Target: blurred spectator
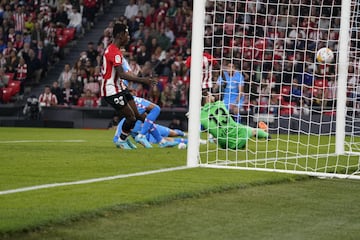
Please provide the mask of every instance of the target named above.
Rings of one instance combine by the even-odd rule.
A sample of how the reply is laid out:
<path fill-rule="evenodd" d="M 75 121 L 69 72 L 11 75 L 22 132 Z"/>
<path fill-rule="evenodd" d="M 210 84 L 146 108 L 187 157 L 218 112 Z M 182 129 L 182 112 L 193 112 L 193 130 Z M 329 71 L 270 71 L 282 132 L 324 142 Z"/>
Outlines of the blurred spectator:
<path fill-rule="evenodd" d="M 0 67 L 1 69 L 5 69 L 6 67 L 6 60 L 2 52 L 0 52 Z"/>
<path fill-rule="evenodd" d="M 51 92 L 55 95 L 58 101 L 59 106 L 60 105 L 63 105 L 63 100 L 64 100 L 62 96 L 62 90 L 58 82 L 59 81 L 54 81 L 52 84 L 51 88 Z"/>
<path fill-rule="evenodd" d="M 14 29 L 16 33 L 22 33 L 25 27 L 26 15 L 24 12 L 24 7 L 20 5 L 18 5 L 14 14 L 13 13 L 13 18 L 15 29 Z"/>
<path fill-rule="evenodd" d="M 17 51 L 17 52 L 21 50 L 23 46 L 24 43 L 22 34 L 18 33 L 20 34 L 16 34 L 15 37 L 14 46 Z"/>
<path fill-rule="evenodd" d="M 155 104 L 160 105 L 161 103 L 161 91 L 159 87 L 159 85 L 160 84 L 156 85 L 150 88 L 150 90 L 147 96 L 147 99 Z"/>
<path fill-rule="evenodd" d="M 4 51 L 7 47 L 7 45 L 2 37 L 1 39 L 0 37 L 0 51 L 3 55 L 4 57 Z"/>
<path fill-rule="evenodd" d="M 39 98 L 39 102 L 41 107 L 45 107 L 56 106 L 58 103 L 58 101 L 55 94 L 51 93 L 51 89 L 49 85 L 46 85 L 44 89 L 44 92 L 40 94 Z"/>
<path fill-rule="evenodd" d="M 131 19 L 134 16 L 136 16 L 139 10 L 137 5 L 135 1 L 136 0 L 129 0 L 129 4 L 126 6 L 124 15 L 127 19 Z"/>
<path fill-rule="evenodd" d="M 179 107 L 186 105 L 186 88 L 182 80 L 181 80 L 177 77 L 173 77 L 170 84 L 171 91 L 175 92 L 174 93 L 173 105 Z"/>
<path fill-rule="evenodd" d="M 68 106 L 77 105 L 77 102 L 79 98 L 79 92 L 72 86 L 71 82 L 66 82 L 68 81 L 64 82 L 64 86 L 62 89 L 62 99 L 61 101 L 63 105 Z"/>
<path fill-rule="evenodd" d="M 89 80 L 86 84 L 85 82 L 84 89 L 83 93 L 84 92 L 87 92 L 85 91 L 90 90 L 91 94 L 95 96 L 99 96 L 100 88 L 99 82 L 95 81 L 94 77 L 90 75 Z"/>
<path fill-rule="evenodd" d="M 55 13 L 54 20 L 55 23 L 57 27 L 59 27 L 63 28 L 67 26 L 69 21 L 68 20 L 67 13 L 65 9 L 64 11 L 64 5 L 62 5 L 58 7 Z"/>
<path fill-rule="evenodd" d="M 14 43 L 15 42 L 15 38 L 16 34 L 15 29 L 11 26 L 8 30 L 7 41 L 10 42 Z"/>
<path fill-rule="evenodd" d="M 167 9 L 166 16 L 173 18 L 175 18 L 177 14 L 178 10 L 178 8 L 176 4 L 176 1 L 174 0 L 170 0 L 169 3 L 169 8 Z"/>
<path fill-rule="evenodd" d="M 62 87 L 63 87 L 65 82 L 70 82 L 71 77 L 72 73 L 71 69 L 70 64 L 66 63 L 64 66 L 64 68 L 59 77 L 58 82 L 61 88 Z"/>
<path fill-rule="evenodd" d="M 40 60 L 36 57 L 34 50 L 30 49 L 29 52 L 29 59 L 27 63 L 29 71 L 28 70 L 30 81 L 31 79 L 32 83 L 38 84 L 40 81 L 42 72 L 42 68 Z"/>
<path fill-rule="evenodd" d="M 165 86 L 162 92 L 161 93 L 161 103 L 162 107 L 172 107 L 175 99 L 175 92 L 173 91 L 172 90 L 169 85 L 165 85 Z"/>
<path fill-rule="evenodd" d="M 132 35 L 132 39 L 136 41 L 136 40 L 143 39 L 144 39 L 145 35 L 145 30 L 144 23 L 140 22 L 142 23 L 139 23 L 139 27 Z"/>
<path fill-rule="evenodd" d="M 39 22 L 36 22 L 34 28 L 34 29 L 31 33 L 31 37 L 32 47 L 36 48 L 37 45 L 39 41 L 44 41 L 46 38 L 46 33 L 42 27 L 41 26 Z"/>
<path fill-rule="evenodd" d="M 4 68 L 0 68 L 0 89 L 1 89 L 7 86 L 9 81 L 9 75 L 8 77 L 5 73 L 5 69 Z M 1 92 L 2 94 L 2 91 Z"/>
<path fill-rule="evenodd" d="M 110 28 L 106 28 L 104 31 L 103 35 L 99 38 L 98 44 L 99 46 L 101 42 L 103 45 L 103 49 L 106 49 L 111 40 L 111 30 Z"/>
<path fill-rule="evenodd" d="M 88 25 L 88 27 L 92 27 L 94 26 L 94 22 L 97 9 L 95 8 L 97 8 L 96 3 L 97 5 L 97 0 L 83 0 L 83 16 L 86 20 L 86 22 Z"/>
<path fill-rule="evenodd" d="M 25 32 L 32 32 L 34 30 L 35 26 L 35 17 L 34 19 L 35 14 L 29 14 L 29 15 L 26 20 L 24 24 L 23 34 L 24 33 L 25 35 Z"/>
<path fill-rule="evenodd" d="M 24 84 L 27 83 L 28 79 L 28 67 L 26 63 L 24 58 L 20 56 L 18 66 L 16 68 L 15 79 L 19 81 L 21 81 L 21 86 L 20 93 L 21 95 L 24 91 Z"/>
<path fill-rule="evenodd" d="M 145 62 L 150 60 L 150 56 L 148 50 L 147 52 L 147 47 L 144 45 L 140 45 L 136 53 L 136 59 L 138 64 L 143 65 L 145 64 Z"/>
<path fill-rule="evenodd" d="M 145 1 L 147 0 L 139 0 L 138 3 L 138 10 L 141 11 L 142 11 L 144 17 L 146 18 L 148 16 L 150 9 L 150 4 Z"/>
<path fill-rule="evenodd" d="M 13 45 L 13 41 L 12 43 L 11 41 L 7 43 L 7 45 L 3 51 L 3 54 L 5 58 L 8 62 L 11 52 L 14 51 L 16 52 L 16 48 Z"/>
<path fill-rule="evenodd" d="M 158 46 L 160 46 L 162 50 L 166 50 L 165 51 L 169 50 L 170 46 L 171 46 L 171 42 L 169 37 L 165 34 L 165 27 L 161 27 L 157 36 L 157 42 Z"/>
<path fill-rule="evenodd" d="M 173 118 L 171 122 L 168 127 L 171 129 L 178 129 L 183 131 L 184 129 L 183 124 L 182 126 L 182 121 L 178 118 Z"/>
<path fill-rule="evenodd" d="M 48 61 L 49 55 L 46 48 L 44 48 L 44 42 L 41 40 L 39 40 L 35 49 L 35 54 L 39 60 L 41 65 L 42 71 L 41 75 L 42 77 L 46 75 L 48 70 Z"/>
<path fill-rule="evenodd" d="M 96 59 L 99 54 L 97 50 L 98 49 L 95 49 L 94 43 L 90 41 L 89 43 L 88 41 L 88 48 L 86 52 L 86 55 L 87 57 L 90 61 L 92 66 L 96 66 Z"/>
<path fill-rule="evenodd" d="M 67 15 L 71 14 L 73 7 L 72 2 L 71 4 L 70 0 L 64 0 L 63 4 L 62 5 L 64 10 L 67 14 Z"/>
<path fill-rule="evenodd" d="M 68 13 L 68 16 L 69 22 L 67 26 L 69 28 L 75 28 L 77 36 L 81 36 L 82 34 L 82 15 L 77 8 L 73 8 L 72 11 L 73 12 Z"/>
<path fill-rule="evenodd" d="M 92 94 L 90 89 L 87 89 L 85 92 L 85 94 L 79 98 L 78 103 L 77 105 L 83 107 L 97 107 L 98 105 L 98 98 Z"/>
<path fill-rule="evenodd" d="M 115 113 L 112 119 L 109 123 L 108 125 L 108 129 L 116 129 L 120 121 L 119 116 L 116 114 Z"/>
<path fill-rule="evenodd" d="M 78 81 L 78 75 L 76 71 L 72 70 L 72 74 L 70 80 L 71 88 L 75 90 L 76 93 L 81 93 L 83 89 L 83 86 L 81 81 Z M 65 88 L 65 85 L 64 86 Z"/>

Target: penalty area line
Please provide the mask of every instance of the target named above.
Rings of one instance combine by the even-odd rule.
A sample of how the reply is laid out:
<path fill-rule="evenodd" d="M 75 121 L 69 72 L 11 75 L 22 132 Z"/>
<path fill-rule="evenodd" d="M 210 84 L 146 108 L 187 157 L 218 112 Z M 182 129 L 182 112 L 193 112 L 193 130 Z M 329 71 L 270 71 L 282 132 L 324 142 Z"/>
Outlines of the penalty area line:
<path fill-rule="evenodd" d="M 106 177 L 83 180 L 82 180 L 70 182 L 56 183 L 40 185 L 33 186 L 8 190 L 0 191 L 0 195 L 4 195 L 23 192 L 38 190 L 43 189 L 59 187 L 66 186 L 77 185 L 88 184 L 92 183 L 108 181 L 125 178 L 140 176 L 149 175 L 159 173 L 182 170 L 192 168 L 192 167 L 185 166 L 181 166 L 179 167 L 170 168 L 154 170 L 142 172 L 118 175 Z"/>

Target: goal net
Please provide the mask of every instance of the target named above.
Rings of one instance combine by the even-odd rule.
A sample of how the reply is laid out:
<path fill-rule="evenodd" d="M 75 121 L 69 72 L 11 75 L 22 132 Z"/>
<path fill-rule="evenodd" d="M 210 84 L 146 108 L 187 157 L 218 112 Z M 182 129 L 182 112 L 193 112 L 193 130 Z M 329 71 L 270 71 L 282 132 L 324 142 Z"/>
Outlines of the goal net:
<path fill-rule="evenodd" d="M 208 69 L 204 64 L 212 64 L 213 86 L 206 89 L 198 85 L 198 81 L 191 81 L 189 135 L 190 144 L 196 143 L 197 136 L 208 140 L 206 145 L 188 146 L 188 166 L 196 164 L 207 167 L 253 169 L 267 171 L 274 171 L 331 177 L 360 178 L 360 10 L 358 1 L 324 0 L 259 1 L 239 0 L 208 0 L 202 5 L 194 5 L 194 13 L 199 14 L 202 10 L 196 8 L 204 6 L 205 12 L 203 18 L 194 16 L 193 26 L 192 55 L 199 56 L 199 52 L 207 56 L 201 59 L 202 64 L 192 62 L 191 71 L 191 79 L 201 79 Z M 211 92 L 216 99 L 222 101 L 227 111 L 221 111 L 203 107 L 200 115 L 200 100 L 197 96 L 202 92 L 202 105 L 210 99 L 203 97 Z M 324 47 L 331 49 L 334 55 L 333 61 L 326 63 L 317 60 L 317 51 Z M 267 139 L 266 134 L 258 130 L 259 122 L 265 122 L 271 139 Z M 199 124 L 201 120 L 201 129 L 198 135 L 191 132 L 198 131 Z M 241 145 L 242 140 L 246 140 L 246 146 Z M 244 125 L 253 128 L 244 130 Z"/>

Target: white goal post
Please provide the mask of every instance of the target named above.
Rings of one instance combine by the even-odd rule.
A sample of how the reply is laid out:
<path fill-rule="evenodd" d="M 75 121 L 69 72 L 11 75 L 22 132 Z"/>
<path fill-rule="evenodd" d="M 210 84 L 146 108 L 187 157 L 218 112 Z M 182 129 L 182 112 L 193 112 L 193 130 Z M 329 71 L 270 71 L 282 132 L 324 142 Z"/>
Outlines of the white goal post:
<path fill-rule="evenodd" d="M 201 0 L 193 2 L 193 18 L 191 54 L 189 114 L 189 140 L 186 165 L 216 168 L 229 168 L 302 174 L 314 176 L 360 179 L 360 3 L 356 0 L 289 0 Z M 223 102 L 228 112 L 216 111 L 216 114 L 225 114 L 231 118 L 226 120 L 231 129 L 218 125 L 215 139 L 210 132 L 214 133 L 212 115 L 207 115 L 201 105 L 202 93 L 201 81 L 206 73 L 204 52 L 214 59 L 212 74 L 213 87 L 208 89 L 218 100 Z M 317 50 L 324 47 L 330 48 L 335 56 L 331 63 L 319 62 L 316 57 Z M 257 127 L 259 122 L 265 122 L 271 139 Z M 248 129 L 245 148 L 240 143 L 244 138 L 241 130 L 245 127 L 250 127 L 254 130 Z M 208 140 L 206 145 L 200 145 L 199 138 L 204 138 Z M 204 116 L 208 116 L 204 126 Z"/>

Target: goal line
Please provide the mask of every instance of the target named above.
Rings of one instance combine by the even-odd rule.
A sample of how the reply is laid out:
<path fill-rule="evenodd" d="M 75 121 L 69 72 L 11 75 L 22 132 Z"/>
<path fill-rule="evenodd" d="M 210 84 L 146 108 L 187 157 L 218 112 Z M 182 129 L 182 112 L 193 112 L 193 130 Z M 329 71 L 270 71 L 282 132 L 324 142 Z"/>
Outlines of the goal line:
<path fill-rule="evenodd" d="M 5 195 L 17 193 L 37 190 L 51 188 L 66 186 L 77 185 L 87 184 L 99 182 L 109 181 L 118 179 L 134 177 L 154 174 L 168 172 L 189 169 L 193 167 L 184 166 L 180 166 L 178 167 L 170 168 L 154 170 L 149 171 L 132 173 L 128 174 L 124 174 L 106 177 L 89 179 L 82 180 L 70 182 L 55 183 L 32 186 L 21 188 L 12 189 L 8 190 L 0 191 L 0 195 Z"/>

